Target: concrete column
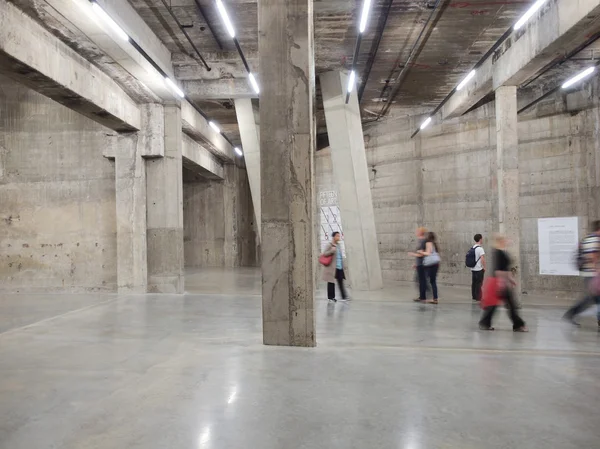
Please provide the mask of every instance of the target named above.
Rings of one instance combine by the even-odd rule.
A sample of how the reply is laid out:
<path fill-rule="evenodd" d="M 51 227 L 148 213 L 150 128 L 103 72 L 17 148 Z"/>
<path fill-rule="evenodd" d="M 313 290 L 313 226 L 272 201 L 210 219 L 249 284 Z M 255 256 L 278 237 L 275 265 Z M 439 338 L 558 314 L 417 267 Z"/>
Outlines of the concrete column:
<path fill-rule="evenodd" d="M 261 182 L 260 173 L 260 138 L 259 129 L 256 123 L 251 99 L 235 99 L 235 105 L 239 129 L 243 147 L 245 164 L 247 170 L 258 233 L 258 237 L 260 242 L 261 228 L 261 191 L 260 186 Z"/>
<path fill-rule="evenodd" d="M 521 272 L 520 247 L 520 230 L 519 197 L 519 160 L 518 141 L 517 90 L 516 86 L 503 86 L 496 90 L 496 121 L 497 143 L 497 165 L 498 203 L 499 231 L 507 236 L 511 242 L 510 251 L 514 258 L 514 262 L 517 269 L 516 277 L 520 289 Z"/>
<path fill-rule="evenodd" d="M 117 276 L 118 292 L 147 293 L 147 249 L 146 226 L 146 169 L 142 154 L 144 150 L 143 141 L 137 133 L 118 135 L 115 151 L 116 220 L 117 224 Z"/>
<path fill-rule="evenodd" d="M 148 291 L 158 293 L 184 293 L 183 209 L 181 109 L 177 106 L 164 106 L 164 157 L 147 160 L 147 215 L 148 281 Z"/>
<path fill-rule="evenodd" d="M 345 104 L 348 78 L 346 74 L 332 71 L 320 75 L 321 87 L 330 146 L 334 177 L 337 185 L 339 203 L 344 233 L 344 243 L 348 259 L 348 267 L 352 289 L 367 291 L 381 289 L 383 285 L 370 184 L 359 105 L 355 88 L 350 96 L 348 104 Z"/>
<path fill-rule="evenodd" d="M 314 100 L 315 90 L 314 67 L 313 0 L 262 0 L 259 4 L 259 60 L 262 88 L 260 118 L 262 238 L 263 340 L 266 345 L 315 346 L 313 255 L 314 185 L 313 166 L 315 134 L 314 123 Z"/>

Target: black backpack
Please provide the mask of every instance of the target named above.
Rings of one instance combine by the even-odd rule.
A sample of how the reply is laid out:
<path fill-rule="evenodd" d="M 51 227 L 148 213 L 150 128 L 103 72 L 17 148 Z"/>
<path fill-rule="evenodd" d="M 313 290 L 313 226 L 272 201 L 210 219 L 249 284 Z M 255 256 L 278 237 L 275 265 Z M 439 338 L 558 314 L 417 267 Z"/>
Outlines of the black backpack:
<path fill-rule="evenodd" d="M 479 259 L 476 259 L 476 249 L 480 247 L 478 244 L 477 246 L 470 248 L 466 255 L 465 263 L 466 267 L 470 268 L 474 268 L 477 264 L 479 261 Z"/>

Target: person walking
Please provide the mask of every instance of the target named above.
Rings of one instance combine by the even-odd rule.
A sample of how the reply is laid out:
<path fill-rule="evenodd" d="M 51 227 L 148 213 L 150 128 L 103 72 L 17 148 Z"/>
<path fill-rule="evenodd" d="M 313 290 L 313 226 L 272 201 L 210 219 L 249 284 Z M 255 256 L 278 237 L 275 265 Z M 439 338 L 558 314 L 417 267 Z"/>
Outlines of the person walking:
<path fill-rule="evenodd" d="M 493 279 L 489 279 L 494 286 L 494 295 L 484 295 L 482 302 L 482 306 L 484 309 L 479 325 L 481 330 L 493 331 L 492 320 L 498 306 L 496 297 L 505 302 L 508 309 L 509 317 L 513 324 L 513 332 L 528 332 L 526 324 L 519 315 L 514 290 L 516 283 L 511 267 L 512 264 L 510 256 L 506 250 L 507 244 L 507 238 L 503 235 L 497 234 L 494 239 L 492 256 L 494 272 Z"/>
<path fill-rule="evenodd" d="M 431 285 L 433 297 L 431 301 L 425 301 L 429 303 L 438 304 L 437 274 L 441 260 L 439 253 L 439 249 L 435 233 L 431 232 L 427 234 L 425 250 L 420 251 L 423 257 L 423 264 L 426 276 L 429 280 Z"/>
<path fill-rule="evenodd" d="M 425 268 L 423 264 L 423 257 L 422 251 L 424 251 L 426 246 L 426 234 L 427 230 L 423 226 L 416 229 L 416 236 L 418 241 L 416 251 L 407 253 L 411 256 L 415 257 L 415 263 L 414 267 L 416 271 L 419 291 L 419 297 L 413 300 L 417 302 L 426 300 L 427 285 Z"/>
<path fill-rule="evenodd" d="M 574 318 L 583 312 L 596 302 L 598 307 L 597 316 L 597 323 L 600 328 L 600 299 L 599 292 L 593 291 L 592 281 L 595 276 L 599 276 L 600 246 L 600 221 L 595 221 L 592 225 L 593 232 L 585 237 L 580 243 L 579 248 L 578 262 L 580 273 L 583 278 L 585 291 L 584 296 L 572 307 L 564 314 L 563 319 L 570 322 L 576 326 L 581 326 Z"/>
<path fill-rule="evenodd" d="M 481 234 L 476 234 L 474 237 L 475 244 L 471 250 L 475 265 L 470 268 L 472 273 L 472 300 L 479 302 L 482 296 L 482 287 L 485 275 L 486 265 L 485 252 L 483 248 L 483 238 Z M 469 259 L 470 254 L 468 254 L 466 259 Z"/>
<path fill-rule="evenodd" d="M 333 302 L 336 302 L 335 281 L 337 281 L 340 292 L 344 301 L 348 300 L 348 296 L 344 284 L 345 276 L 342 252 L 339 247 L 339 243 L 341 239 L 341 234 L 335 231 L 332 235 L 332 240 L 326 249 L 322 254 L 322 256 L 333 256 L 331 263 L 323 268 L 323 279 L 327 284 L 328 299 Z"/>

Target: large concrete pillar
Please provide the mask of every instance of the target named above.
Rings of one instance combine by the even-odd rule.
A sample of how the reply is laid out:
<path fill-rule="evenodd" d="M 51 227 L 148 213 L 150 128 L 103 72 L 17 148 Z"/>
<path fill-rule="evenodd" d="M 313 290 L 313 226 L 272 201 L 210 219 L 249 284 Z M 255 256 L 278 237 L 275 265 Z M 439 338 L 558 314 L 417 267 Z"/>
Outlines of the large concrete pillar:
<path fill-rule="evenodd" d="M 321 87 L 330 146 L 334 177 L 337 185 L 340 211 L 343 222 L 344 243 L 348 259 L 350 281 L 353 289 L 366 291 L 380 289 L 383 285 L 370 184 L 359 105 L 356 90 L 351 93 L 348 104 L 345 103 L 348 78 L 346 74 L 332 71 L 320 75 Z"/>
<path fill-rule="evenodd" d="M 261 183 L 260 172 L 260 153 L 259 130 L 256 124 L 254 112 L 251 99 L 247 98 L 235 99 L 235 105 L 238 123 L 244 154 L 244 158 L 248 176 L 257 226 L 259 242 L 261 233 L 261 191 L 260 187 Z"/>
<path fill-rule="evenodd" d="M 259 56 L 262 86 L 260 116 L 262 242 L 263 342 L 268 345 L 315 346 L 313 254 L 314 187 L 313 166 L 315 132 L 314 127 L 314 88 L 313 0 L 262 0 L 259 4 Z"/>
<path fill-rule="evenodd" d="M 164 106 L 164 157 L 147 160 L 147 220 L 148 276 L 148 291 L 158 293 L 184 293 L 183 208 L 182 159 L 182 136 L 181 109 L 177 106 Z"/>
<path fill-rule="evenodd" d="M 520 249 L 519 178 L 518 124 L 517 107 L 517 86 L 503 86 L 496 90 L 495 98 L 496 110 L 497 145 L 497 166 L 499 231 L 507 236 L 511 243 L 510 248 L 517 269 L 516 278 L 520 289 L 521 272 Z"/>
<path fill-rule="evenodd" d="M 117 276 L 118 292 L 147 293 L 147 249 L 146 226 L 146 169 L 142 154 L 144 150 L 143 140 L 138 133 L 118 135 L 115 151 L 116 220 L 117 224 Z"/>

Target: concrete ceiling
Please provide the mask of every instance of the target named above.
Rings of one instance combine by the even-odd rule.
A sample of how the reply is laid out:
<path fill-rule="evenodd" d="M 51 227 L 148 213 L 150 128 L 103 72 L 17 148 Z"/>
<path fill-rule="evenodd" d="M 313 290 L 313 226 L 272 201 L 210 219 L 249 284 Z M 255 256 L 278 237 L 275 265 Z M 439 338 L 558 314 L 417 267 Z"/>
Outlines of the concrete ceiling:
<path fill-rule="evenodd" d="M 441 0 L 435 11 L 436 0 L 373 0 L 373 8 L 357 62 L 358 84 L 365 83 L 361 102 L 364 118 L 369 119 L 381 112 L 384 105 L 389 101 L 391 114 L 405 113 L 407 109 L 430 109 L 436 106 L 535 0 Z M 250 90 L 242 62 L 220 19 L 214 0 L 144 0 L 127 0 L 171 52 L 175 75 L 190 93 L 195 82 L 203 82 L 194 101 L 208 116 L 217 121 L 235 144 L 239 144 L 236 115 L 230 97 L 245 86 Z M 351 67 L 362 0 L 314 0 L 316 74 L 329 70 L 346 70 Z M 87 37 L 49 7 L 45 0 L 11 0 L 121 84 L 136 101 L 157 101 L 155 97 L 98 49 Z M 225 0 L 227 7 L 249 65 L 259 76 L 258 56 L 257 0 Z M 576 69 L 578 62 L 570 62 L 550 70 L 530 85 L 529 89 L 540 91 L 566 77 Z M 210 68 L 208 71 L 171 14 L 177 18 Z M 318 94 L 317 98 L 319 131 L 324 131 L 324 117 Z M 219 94 L 219 86 L 228 85 L 232 94 Z M 211 91 L 210 99 L 202 96 L 203 87 Z M 419 45 L 414 46 L 421 34 Z"/>

